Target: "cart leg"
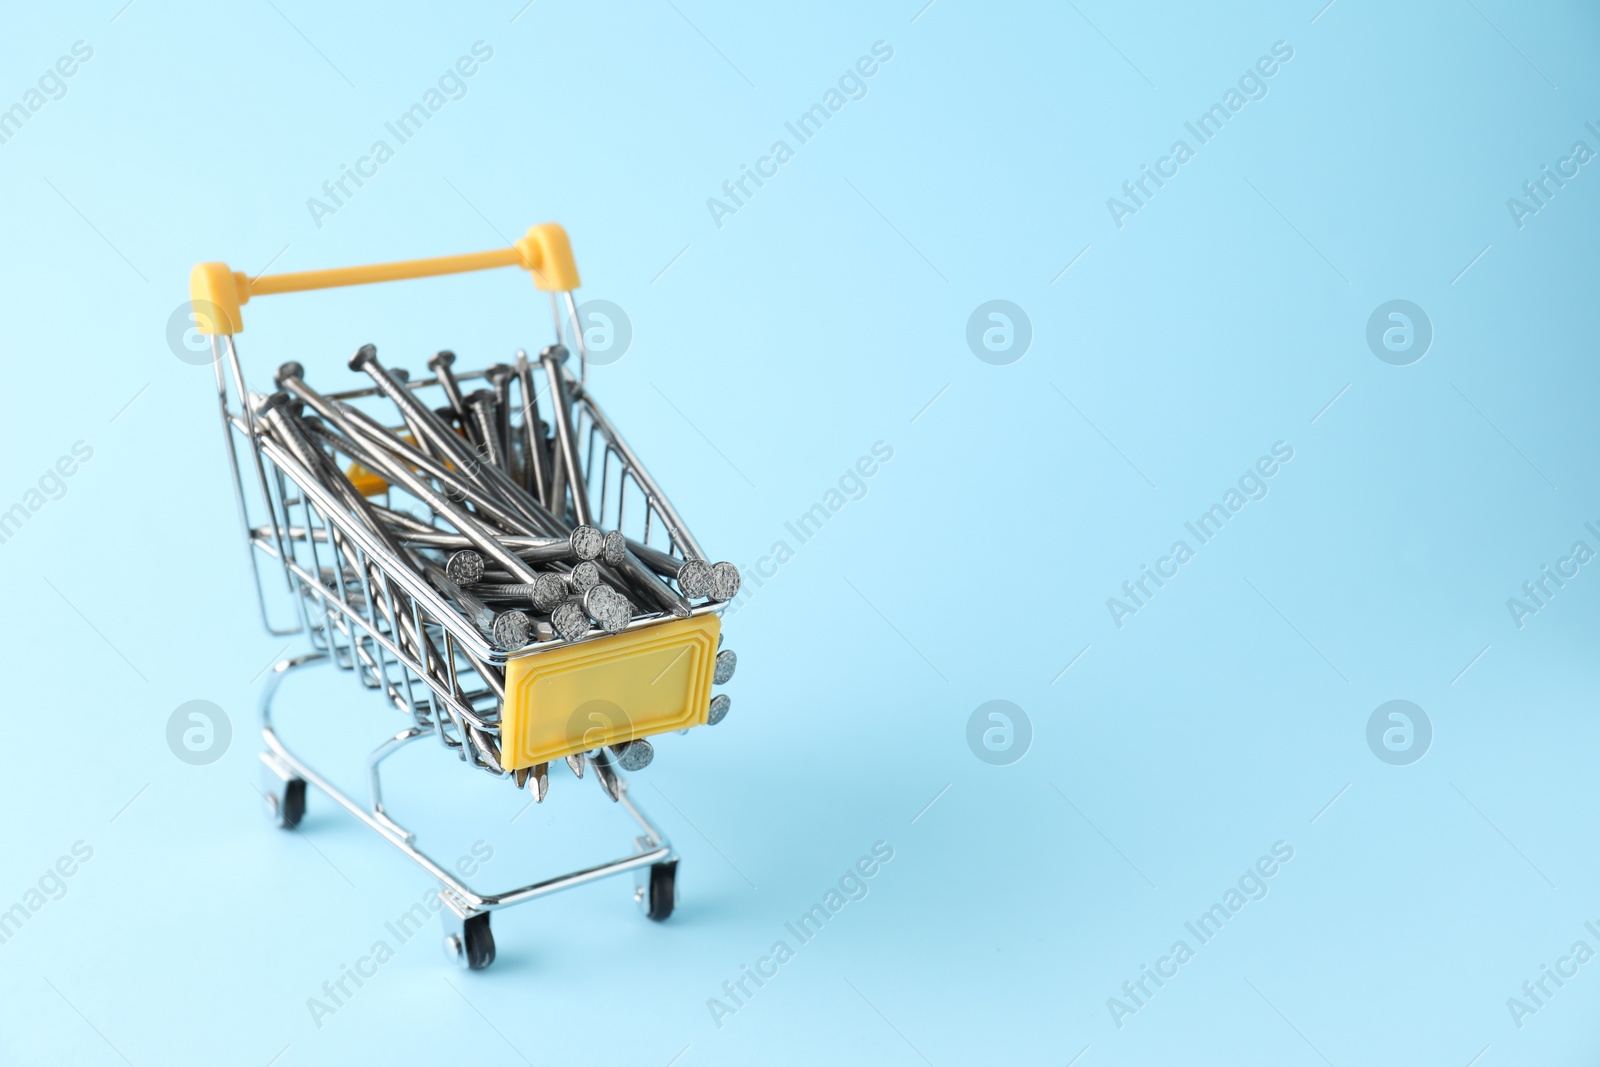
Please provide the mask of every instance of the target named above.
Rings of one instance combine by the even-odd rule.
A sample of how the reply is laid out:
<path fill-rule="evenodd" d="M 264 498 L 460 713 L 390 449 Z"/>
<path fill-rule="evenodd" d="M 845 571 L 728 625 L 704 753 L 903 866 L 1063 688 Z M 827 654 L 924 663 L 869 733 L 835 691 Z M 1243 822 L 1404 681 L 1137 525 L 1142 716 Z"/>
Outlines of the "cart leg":
<path fill-rule="evenodd" d="M 675 857 L 635 869 L 635 887 L 634 898 L 641 911 L 647 918 L 658 922 L 665 921 L 673 912 L 677 903 L 676 876 L 679 859 Z M 642 853 L 653 846 L 647 838 L 636 838 L 636 845 Z"/>
<path fill-rule="evenodd" d="M 441 920 L 444 930 L 443 948 L 447 957 L 464 969 L 483 970 L 495 961 L 495 945 L 490 926 L 490 911 L 463 910 L 446 892 L 441 892 Z"/>
<path fill-rule="evenodd" d="M 269 821 L 280 829 L 291 830 L 297 828 L 303 818 L 306 808 L 307 783 L 272 757 L 271 753 L 261 753 L 261 791 Z"/>
<path fill-rule="evenodd" d="M 296 829 L 303 818 L 306 808 L 307 782 L 270 752 L 262 752 L 261 789 L 269 821 L 281 829 Z M 272 704 L 283 678 L 297 669 L 325 661 L 328 655 L 318 652 L 298 656 L 280 661 L 271 668 L 260 700 L 259 709 L 264 735 L 270 738 L 273 734 L 271 715 Z"/>

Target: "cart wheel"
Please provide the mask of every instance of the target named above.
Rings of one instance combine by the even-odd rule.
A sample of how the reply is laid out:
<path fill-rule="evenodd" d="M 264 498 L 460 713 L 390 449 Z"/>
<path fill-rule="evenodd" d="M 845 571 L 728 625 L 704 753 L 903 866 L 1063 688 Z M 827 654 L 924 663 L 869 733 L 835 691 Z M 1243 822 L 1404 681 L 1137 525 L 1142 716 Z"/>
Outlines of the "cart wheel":
<path fill-rule="evenodd" d="M 654 864 L 650 868 L 647 897 L 640 901 L 648 918 L 658 922 L 665 921 L 673 913 L 676 901 L 676 888 L 675 879 L 678 861 L 675 859 Z"/>
<path fill-rule="evenodd" d="M 496 955 L 494 941 L 490 926 L 490 912 L 483 912 L 460 921 L 455 931 L 446 934 L 444 946 L 446 955 L 465 968 L 472 970 L 483 970 L 493 963 Z"/>
<path fill-rule="evenodd" d="M 265 795 L 268 818 L 278 828 L 286 830 L 295 829 L 303 818 L 306 808 L 306 780 L 297 777 L 277 782 Z"/>

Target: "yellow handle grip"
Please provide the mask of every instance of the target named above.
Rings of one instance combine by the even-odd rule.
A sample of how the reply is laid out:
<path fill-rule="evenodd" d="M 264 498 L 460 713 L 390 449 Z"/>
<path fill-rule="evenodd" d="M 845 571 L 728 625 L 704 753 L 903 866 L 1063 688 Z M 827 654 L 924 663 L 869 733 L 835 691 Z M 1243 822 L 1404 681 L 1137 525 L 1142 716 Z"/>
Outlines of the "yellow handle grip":
<path fill-rule="evenodd" d="M 234 334 L 243 329 L 240 307 L 256 296 L 443 275 L 517 265 L 531 272 L 538 289 L 554 292 L 574 290 L 581 285 L 566 231 L 557 223 L 532 226 L 512 247 L 490 251 L 370 265 L 251 277 L 215 261 L 194 266 L 190 281 L 192 308 L 199 331 L 210 334 Z"/>

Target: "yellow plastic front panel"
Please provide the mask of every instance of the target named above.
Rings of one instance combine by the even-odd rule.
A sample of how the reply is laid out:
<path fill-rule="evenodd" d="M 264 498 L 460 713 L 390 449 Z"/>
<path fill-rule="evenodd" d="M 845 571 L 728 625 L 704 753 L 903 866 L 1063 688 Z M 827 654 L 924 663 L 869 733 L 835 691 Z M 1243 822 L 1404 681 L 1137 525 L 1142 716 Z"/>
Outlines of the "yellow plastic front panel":
<path fill-rule="evenodd" d="M 719 616 L 704 614 L 509 660 L 506 673 L 506 697 L 502 711 L 501 758 L 506 769 L 528 767 L 622 741 L 706 723 L 720 627 Z"/>

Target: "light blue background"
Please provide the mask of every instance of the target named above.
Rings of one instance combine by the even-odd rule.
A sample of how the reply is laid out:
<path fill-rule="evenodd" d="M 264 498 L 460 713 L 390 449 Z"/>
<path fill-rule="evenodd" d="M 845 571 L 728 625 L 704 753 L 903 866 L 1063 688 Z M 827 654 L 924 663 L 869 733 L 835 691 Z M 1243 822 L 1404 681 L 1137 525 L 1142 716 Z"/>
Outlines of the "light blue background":
<path fill-rule="evenodd" d="M 1207 5 L 718 5 L 701 0 L 371 7 L 259 0 L 233 5 L 111 1 L 10 11 L 0 47 L 0 105 L 10 105 L 78 39 L 95 55 L 0 151 L 4 244 L 3 507 L 81 439 L 95 455 L 0 551 L 9 683 L 0 909 L 81 839 L 94 856 L 0 951 L 0 1060 L 62 1064 L 565 1063 L 1590 1063 L 1600 1051 L 1600 963 L 1590 963 L 1519 1029 L 1505 1003 L 1600 921 L 1594 775 L 1598 575 L 1591 564 L 1520 630 L 1505 603 L 1598 520 L 1593 302 L 1600 175 L 1589 165 L 1519 230 L 1505 202 L 1600 122 L 1593 8 L 1483 0 Z M 626 307 L 636 338 L 624 360 L 594 372 L 594 388 L 713 554 L 750 566 L 878 440 L 895 458 L 728 621 L 741 664 L 727 723 L 665 742 L 634 788 L 683 854 L 681 912 L 659 928 L 636 915 L 621 881 L 501 913 L 495 967 L 468 975 L 446 966 L 430 927 L 319 1028 L 306 1004 L 430 886 L 418 870 L 315 794 L 301 835 L 272 832 L 258 815 L 253 700 L 284 643 L 260 632 L 205 369 L 178 360 L 164 338 L 194 261 L 290 270 L 490 248 L 550 218 L 569 228 L 590 296 Z M 241 349 L 258 385 L 290 357 L 331 388 L 358 344 L 414 369 L 441 346 L 479 366 L 548 340 L 547 310 L 522 275 L 503 273 L 261 301 L 247 307 Z M 421 748 L 396 760 L 392 805 L 442 857 L 493 847 L 481 884 L 494 889 L 625 850 L 629 831 L 591 784 L 558 776 L 549 802 L 512 822 L 526 797 Z M 306 675 L 284 688 L 284 732 L 353 788 L 362 754 L 398 720 L 344 677 Z M 895 849 L 864 900 L 851 904 L 720 1029 L 706 1005 L 878 840 Z M 1295 58 L 1121 230 L 1104 203 L 1281 39 Z M 1279 440 L 1295 458 L 1121 630 L 1105 603 Z M 305 203 L 480 39 L 495 56 L 349 203 L 317 227 Z M 854 100 L 719 229 L 705 203 L 881 39 L 895 53 Z M 1106 1005 L 1278 840 L 1295 858 L 1120 1030 Z M 1391 367 L 1366 348 L 1368 314 L 1397 297 L 1425 308 L 1436 336 L 1421 362 Z M 166 748 L 166 718 L 191 698 L 225 707 L 235 736 L 219 763 L 188 767 Z M 1023 306 L 1035 336 L 1021 361 L 993 367 L 966 348 L 967 316 L 991 298 Z M 1425 708 L 1435 737 L 1421 762 L 1391 767 L 1364 740 L 1372 709 L 1397 697 Z M 1022 706 L 1034 731 L 1025 759 L 997 768 L 967 749 L 968 715 L 994 698 Z"/>

